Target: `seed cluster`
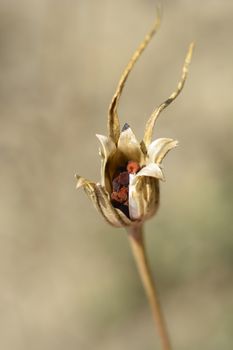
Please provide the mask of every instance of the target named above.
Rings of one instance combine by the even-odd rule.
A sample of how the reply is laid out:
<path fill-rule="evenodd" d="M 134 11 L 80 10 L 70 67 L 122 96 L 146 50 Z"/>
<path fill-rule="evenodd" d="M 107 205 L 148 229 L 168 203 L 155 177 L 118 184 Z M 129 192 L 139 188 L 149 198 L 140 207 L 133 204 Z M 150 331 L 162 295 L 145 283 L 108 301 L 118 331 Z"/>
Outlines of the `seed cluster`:
<path fill-rule="evenodd" d="M 140 169 L 140 165 L 135 161 L 128 161 L 127 166 L 118 168 L 113 178 L 112 185 L 113 192 L 111 194 L 111 201 L 114 207 L 120 209 L 123 213 L 129 217 L 128 199 L 129 181 L 129 174 L 136 174 Z"/>

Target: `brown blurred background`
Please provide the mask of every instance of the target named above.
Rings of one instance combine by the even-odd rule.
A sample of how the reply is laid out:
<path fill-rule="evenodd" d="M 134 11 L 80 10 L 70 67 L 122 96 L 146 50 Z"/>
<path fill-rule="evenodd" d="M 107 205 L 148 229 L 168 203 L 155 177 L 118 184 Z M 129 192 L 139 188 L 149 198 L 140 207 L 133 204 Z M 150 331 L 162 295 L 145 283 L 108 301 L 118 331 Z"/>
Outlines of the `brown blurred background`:
<path fill-rule="evenodd" d="M 156 1 L 122 0 L 117 1 L 51 0 L 0 0 L 0 150 L 1 162 L 0 215 L 0 348 L 4 350 L 117 350 L 121 349 L 152 350 L 159 348 L 150 313 L 130 252 L 125 231 L 109 227 L 96 212 L 82 191 L 75 191 L 75 172 L 94 180 L 99 180 L 100 161 L 98 155 L 98 142 L 94 133 L 106 134 L 107 109 L 122 71 L 132 53 L 154 21 Z M 182 0 L 170 1 L 163 2 L 164 12 L 162 26 L 130 76 L 122 98 L 119 112 L 122 124 L 127 121 L 140 139 L 146 121 L 154 107 L 164 100 L 176 87 L 189 41 L 196 40 L 196 48 L 187 83 L 181 95 L 161 116 L 156 126 L 155 137 L 171 137 L 179 140 L 180 146 L 165 159 L 164 168 L 167 181 L 161 185 L 162 199 L 159 214 L 146 224 L 148 249 L 175 350 L 231 350 L 233 346 L 233 281 L 232 277 L 233 257 L 232 221 L 233 79 L 233 2 L 226 0 L 189 1 Z"/>

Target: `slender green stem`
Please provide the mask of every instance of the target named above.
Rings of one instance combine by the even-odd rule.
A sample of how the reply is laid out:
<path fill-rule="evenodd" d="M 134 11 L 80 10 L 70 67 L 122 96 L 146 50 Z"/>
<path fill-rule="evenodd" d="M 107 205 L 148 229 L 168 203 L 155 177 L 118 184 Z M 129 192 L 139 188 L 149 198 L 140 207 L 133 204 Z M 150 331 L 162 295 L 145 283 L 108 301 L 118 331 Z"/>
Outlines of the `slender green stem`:
<path fill-rule="evenodd" d="M 141 279 L 143 285 L 149 301 L 152 311 L 153 316 L 155 323 L 157 329 L 160 337 L 163 350 L 171 350 L 171 347 L 167 330 L 165 322 L 159 301 L 158 296 L 151 272 L 146 254 L 143 235 L 142 226 L 134 226 L 128 229 L 130 244 Z"/>

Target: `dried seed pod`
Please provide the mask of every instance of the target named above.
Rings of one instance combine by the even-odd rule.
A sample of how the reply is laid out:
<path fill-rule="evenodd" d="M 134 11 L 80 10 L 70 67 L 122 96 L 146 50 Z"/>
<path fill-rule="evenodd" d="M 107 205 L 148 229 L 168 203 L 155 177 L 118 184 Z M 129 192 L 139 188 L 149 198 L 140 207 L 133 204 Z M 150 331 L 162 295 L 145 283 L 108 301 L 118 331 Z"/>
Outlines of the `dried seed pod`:
<path fill-rule="evenodd" d="M 177 146 L 178 142 L 169 138 L 161 138 L 152 142 L 152 135 L 155 122 L 160 114 L 180 93 L 184 85 L 192 55 L 194 44 L 191 44 L 188 50 L 183 67 L 181 78 L 175 91 L 158 107 L 154 111 L 146 124 L 144 136 L 143 140 L 139 143 L 127 122 L 120 133 L 120 125 L 117 111 L 119 100 L 128 76 L 134 65 L 158 28 L 161 19 L 158 17 L 151 31 L 149 32 L 132 57 L 123 73 L 109 107 L 108 124 L 109 136 L 97 135 L 101 145 L 100 155 L 101 157 L 101 185 L 89 181 L 77 175 L 77 188 L 83 187 L 89 197 L 100 212 L 108 222 L 117 227 L 128 226 L 134 225 L 147 219 L 154 215 L 158 208 L 159 202 L 159 180 L 164 180 L 164 176 L 161 168 L 161 163 L 168 151 Z"/>

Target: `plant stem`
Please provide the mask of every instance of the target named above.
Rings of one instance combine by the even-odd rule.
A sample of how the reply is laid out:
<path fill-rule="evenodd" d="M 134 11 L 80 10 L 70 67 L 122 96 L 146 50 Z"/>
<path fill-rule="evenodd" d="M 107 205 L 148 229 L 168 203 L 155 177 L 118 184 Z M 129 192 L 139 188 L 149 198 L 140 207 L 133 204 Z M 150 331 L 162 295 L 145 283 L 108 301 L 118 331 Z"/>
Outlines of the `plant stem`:
<path fill-rule="evenodd" d="M 154 320 L 160 337 L 163 350 L 171 350 L 171 347 L 167 330 L 165 322 L 160 305 L 154 281 L 153 280 L 151 272 L 146 254 L 143 235 L 142 226 L 133 226 L 128 229 L 129 237 L 130 242 L 132 251 L 134 256 L 144 289 L 146 293 L 151 307 Z"/>

